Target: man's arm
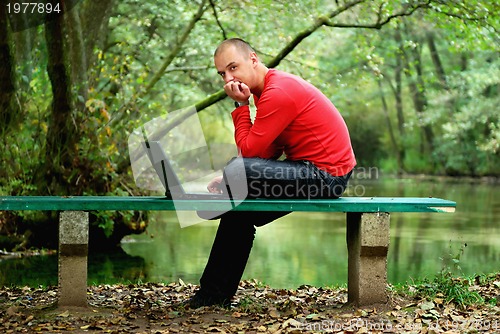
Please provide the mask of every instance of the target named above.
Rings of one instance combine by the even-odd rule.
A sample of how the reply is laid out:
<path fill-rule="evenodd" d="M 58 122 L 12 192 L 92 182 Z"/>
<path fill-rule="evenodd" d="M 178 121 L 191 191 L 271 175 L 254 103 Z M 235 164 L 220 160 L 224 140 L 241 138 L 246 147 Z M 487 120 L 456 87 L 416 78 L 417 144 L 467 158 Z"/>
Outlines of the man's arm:
<path fill-rule="evenodd" d="M 286 92 L 280 89 L 273 89 L 273 91 L 268 92 L 259 99 L 256 116 L 253 125 L 250 118 L 250 112 L 249 107 L 245 106 L 235 109 L 232 113 L 233 122 L 235 127 L 235 141 L 243 157 L 250 157 L 275 158 L 283 153 L 283 147 L 279 147 L 274 144 L 275 140 L 292 121 L 296 117 L 297 109 L 293 100 Z"/>

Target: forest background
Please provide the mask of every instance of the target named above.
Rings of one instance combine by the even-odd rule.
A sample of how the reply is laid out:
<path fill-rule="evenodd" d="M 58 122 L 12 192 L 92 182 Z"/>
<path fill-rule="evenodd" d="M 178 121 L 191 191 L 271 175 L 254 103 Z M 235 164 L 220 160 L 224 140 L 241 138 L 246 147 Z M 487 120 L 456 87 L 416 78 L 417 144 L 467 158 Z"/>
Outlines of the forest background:
<path fill-rule="evenodd" d="M 348 125 L 359 167 L 375 167 L 382 173 L 498 177 L 500 170 L 499 142 L 500 138 L 499 111 L 500 99 L 499 22 L 500 6 L 497 1 L 423 0 L 394 1 L 380 0 L 321 1 L 215 0 L 172 1 L 130 0 L 50 1 L 61 6 L 65 15 L 14 14 L 8 5 L 16 1 L 1 1 L 0 14 L 0 195 L 116 195 L 123 196 L 148 194 L 135 186 L 130 166 L 127 142 L 129 134 L 141 125 L 157 117 L 182 108 L 196 106 L 208 144 L 232 141 L 231 104 L 221 89 L 223 83 L 213 67 L 212 57 L 215 46 L 226 38 L 240 37 L 251 43 L 266 64 L 301 76 L 322 90 L 341 112 Z M 57 220 L 53 214 L 2 212 L 0 216 L 0 249 L 20 250 L 32 247 L 55 247 Z M 147 212 L 94 212 L 91 233 L 91 245 L 117 245 L 124 235 L 143 232 L 147 226 Z"/>

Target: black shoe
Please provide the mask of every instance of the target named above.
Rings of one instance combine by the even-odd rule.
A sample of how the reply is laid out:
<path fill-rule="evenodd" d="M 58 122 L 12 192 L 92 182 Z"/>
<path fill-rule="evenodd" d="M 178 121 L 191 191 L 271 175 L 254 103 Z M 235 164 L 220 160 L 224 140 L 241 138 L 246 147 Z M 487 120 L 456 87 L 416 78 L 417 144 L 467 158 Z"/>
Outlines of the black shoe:
<path fill-rule="evenodd" d="M 194 309 L 206 306 L 219 306 L 225 308 L 230 308 L 231 304 L 231 298 L 225 298 L 213 296 L 204 293 L 199 291 L 188 301 L 187 305 L 191 308 Z"/>

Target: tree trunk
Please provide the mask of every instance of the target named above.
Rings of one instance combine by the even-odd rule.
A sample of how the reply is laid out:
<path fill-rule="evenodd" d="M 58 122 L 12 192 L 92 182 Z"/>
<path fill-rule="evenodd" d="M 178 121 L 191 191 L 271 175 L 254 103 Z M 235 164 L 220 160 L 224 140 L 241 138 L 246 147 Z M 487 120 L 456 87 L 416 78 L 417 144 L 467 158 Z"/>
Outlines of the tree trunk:
<path fill-rule="evenodd" d="M 400 152 L 399 146 L 397 142 L 390 119 L 389 114 L 388 106 L 386 101 L 384 92 L 382 86 L 381 79 L 377 79 L 379 90 L 380 95 L 383 108 L 384 114 L 387 124 L 392 146 L 393 146 L 394 152 L 396 156 L 398 168 L 398 175 L 402 173 L 403 170 L 402 165 L 403 167 L 402 158 Z"/>
<path fill-rule="evenodd" d="M 413 47 L 404 52 L 405 71 L 408 79 L 408 83 L 414 106 L 421 129 L 422 127 L 425 142 L 421 153 L 424 154 L 425 148 L 426 146 L 431 153 L 433 149 L 434 134 L 430 124 L 425 119 L 425 112 L 428 103 L 425 90 L 425 84 L 423 79 L 422 62 L 420 51 L 418 47 Z"/>
<path fill-rule="evenodd" d="M 403 108 L 402 89 L 402 74 L 404 67 L 403 63 L 405 63 L 403 59 L 404 55 L 402 51 L 403 49 L 403 45 L 401 36 L 400 27 L 398 26 L 395 30 L 395 39 L 399 47 L 399 51 L 396 56 L 395 81 L 395 87 L 394 92 L 396 112 L 397 116 L 399 133 L 403 143 L 404 142 L 405 136 L 405 120 Z M 399 147 L 402 164 L 402 168 L 404 171 L 404 162 L 406 154 L 404 143 Z"/>
<path fill-rule="evenodd" d="M 430 54 L 435 70 L 437 76 L 442 88 L 449 91 L 449 88 L 446 77 L 445 71 L 443 66 L 435 43 L 434 34 L 431 30 L 426 33 L 427 42 L 430 52 Z"/>
<path fill-rule="evenodd" d="M 21 77 L 18 83 L 21 91 L 27 92 L 29 89 L 29 85 L 32 78 L 33 66 L 32 61 L 32 57 L 31 53 L 33 49 L 33 41 L 36 34 L 32 29 L 23 29 L 25 30 L 18 31 L 13 34 L 14 44 L 15 42 L 15 55 L 18 66 L 20 66 L 20 73 Z M 30 15 L 25 13 L 22 17 L 25 22 L 24 24 L 28 26 L 26 15 Z M 24 102 L 23 95 L 19 98 Z"/>
<path fill-rule="evenodd" d="M 69 190 L 68 180 L 63 175 L 71 170 L 73 160 L 77 155 L 76 146 L 79 136 L 78 122 L 73 113 L 73 107 L 71 91 L 71 84 L 66 57 L 66 52 L 63 39 L 64 33 L 64 19 L 62 15 L 58 15 L 56 18 L 46 23 L 45 36 L 47 45 L 48 57 L 47 71 L 51 83 L 53 98 L 50 111 L 49 126 L 47 134 L 45 152 L 45 162 L 42 168 L 43 172 L 43 180 L 37 180 L 43 184 L 45 180 L 48 191 L 62 195 L 68 194 Z M 61 0 L 59 5 L 64 6 Z"/>
<path fill-rule="evenodd" d="M 403 48 L 401 35 L 398 28 L 396 29 L 395 38 L 399 46 L 399 50 L 400 50 L 397 54 L 396 58 L 395 79 L 395 91 L 394 93 L 395 97 L 397 114 L 398 124 L 398 129 L 401 136 L 404 136 L 405 132 L 404 123 L 404 118 L 402 96 L 402 74 L 404 65 L 403 56 L 404 58 L 403 52 L 400 51 L 404 49 Z"/>
<path fill-rule="evenodd" d="M 71 81 L 76 88 L 79 97 L 76 103 L 78 103 L 77 110 L 84 110 L 86 101 L 88 96 L 88 83 L 87 70 L 88 68 L 81 22 L 78 11 L 81 6 L 76 6 L 64 15 L 65 21 L 65 26 L 67 29 L 68 38 L 67 38 L 69 49 L 69 58 L 71 65 Z"/>
<path fill-rule="evenodd" d="M 1 4 L 0 9 L 0 91 L 0 133 L 2 136 L 6 135 L 14 121 L 19 114 L 19 110 L 18 105 L 15 100 L 15 80 L 14 61 L 12 55 L 12 51 L 10 43 L 10 36 L 8 19 L 6 6 Z"/>
<path fill-rule="evenodd" d="M 104 49 L 108 34 L 108 22 L 113 8 L 114 0 L 103 0 L 97 1 L 87 0 L 78 5 L 82 31 L 84 34 L 83 43 L 84 41 L 84 47 L 85 63 L 89 65 L 93 63 L 96 57 L 94 53 L 95 48 Z"/>
<path fill-rule="evenodd" d="M 466 52 L 462 52 L 460 55 L 460 67 L 462 72 L 465 72 L 468 68 L 468 64 L 469 54 Z"/>

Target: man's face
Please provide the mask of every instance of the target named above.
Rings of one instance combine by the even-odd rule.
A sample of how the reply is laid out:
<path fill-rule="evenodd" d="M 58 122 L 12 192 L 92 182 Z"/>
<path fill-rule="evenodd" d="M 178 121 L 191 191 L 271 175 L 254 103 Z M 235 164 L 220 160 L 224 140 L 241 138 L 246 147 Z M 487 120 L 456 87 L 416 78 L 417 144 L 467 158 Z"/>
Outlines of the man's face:
<path fill-rule="evenodd" d="M 236 47 L 231 45 L 222 50 L 215 56 L 214 61 L 216 69 L 226 83 L 233 81 L 245 83 L 251 90 L 253 88 L 256 75 L 255 69 L 257 64 L 257 58 L 255 54 L 250 53 L 246 54 L 236 49 Z"/>

